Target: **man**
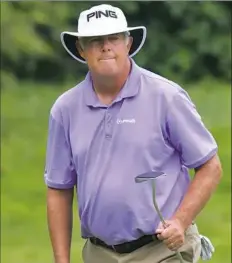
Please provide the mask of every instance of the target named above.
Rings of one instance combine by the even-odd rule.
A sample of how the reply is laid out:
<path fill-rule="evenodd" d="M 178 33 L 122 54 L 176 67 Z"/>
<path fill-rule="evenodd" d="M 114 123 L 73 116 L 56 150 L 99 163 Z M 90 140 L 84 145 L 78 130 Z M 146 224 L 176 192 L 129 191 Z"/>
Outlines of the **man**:
<path fill-rule="evenodd" d="M 87 239 L 82 252 L 84 263 L 129 263 L 133 262 L 150 263 L 178 263 L 177 250 L 181 253 L 184 262 L 197 262 L 201 252 L 201 243 L 199 234 L 194 220 L 206 204 L 221 179 L 221 166 L 217 154 L 217 144 L 202 122 L 201 118 L 187 93 L 176 84 L 138 66 L 131 58 L 143 47 L 146 36 L 146 28 L 142 26 L 129 28 L 123 12 L 119 9 L 110 5 L 99 5 L 82 12 L 79 19 L 77 32 L 62 32 L 61 37 L 62 44 L 69 54 L 79 62 L 87 64 L 89 71 L 85 79 L 75 87 L 62 94 L 53 105 L 50 115 L 45 177 L 47 187 L 47 212 L 50 235 L 56 263 L 69 263 L 72 228 L 72 212 L 73 190 L 77 186 L 78 203 L 82 238 Z M 156 179 L 157 201 L 168 225 L 164 229 L 154 208 L 152 198 L 152 191 L 149 183 L 135 184 L 135 177 L 140 174 L 156 170 L 167 174 Z M 188 168 L 196 169 L 194 179 L 190 181 Z"/>

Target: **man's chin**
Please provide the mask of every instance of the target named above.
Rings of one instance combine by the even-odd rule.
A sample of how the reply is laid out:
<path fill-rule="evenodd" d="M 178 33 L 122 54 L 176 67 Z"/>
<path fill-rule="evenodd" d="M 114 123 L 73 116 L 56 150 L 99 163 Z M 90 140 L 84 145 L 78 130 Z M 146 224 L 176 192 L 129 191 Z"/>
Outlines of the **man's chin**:
<path fill-rule="evenodd" d="M 108 69 L 103 70 L 99 70 L 98 74 L 102 76 L 103 77 L 114 77 L 118 75 L 118 70 L 114 69 L 106 68 Z"/>

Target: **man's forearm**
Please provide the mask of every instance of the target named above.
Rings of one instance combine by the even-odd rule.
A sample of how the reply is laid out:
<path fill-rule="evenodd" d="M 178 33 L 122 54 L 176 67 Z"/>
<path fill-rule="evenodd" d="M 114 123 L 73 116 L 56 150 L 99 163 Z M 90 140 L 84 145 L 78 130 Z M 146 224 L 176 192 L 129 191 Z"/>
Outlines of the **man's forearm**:
<path fill-rule="evenodd" d="M 188 190 L 179 208 L 174 215 L 173 218 L 179 219 L 185 229 L 187 228 L 200 212 L 204 207 L 209 200 L 212 194 L 216 188 L 222 176 L 222 172 L 220 163 L 219 158 L 215 156 L 200 168 L 196 172 L 193 180 L 190 185 Z"/>
<path fill-rule="evenodd" d="M 59 190 L 48 188 L 47 199 L 47 212 L 48 226 L 52 245 L 55 259 L 55 263 L 70 263 L 70 251 L 72 231 L 72 209 L 73 193 L 73 189 L 65 190 Z"/>

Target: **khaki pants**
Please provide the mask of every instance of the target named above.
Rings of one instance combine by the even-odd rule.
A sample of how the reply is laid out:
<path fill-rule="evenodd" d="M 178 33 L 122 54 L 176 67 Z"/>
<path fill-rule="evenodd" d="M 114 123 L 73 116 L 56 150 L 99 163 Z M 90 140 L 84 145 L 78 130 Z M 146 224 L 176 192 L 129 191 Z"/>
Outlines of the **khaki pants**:
<path fill-rule="evenodd" d="M 162 242 L 157 242 L 155 241 L 138 249 L 131 253 L 127 254 L 119 254 L 112 251 L 93 244 L 88 240 L 85 244 L 83 248 L 82 256 L 85 263 L 179 263 L 179 260 L 176 256 L 174 252 L 169 250 Z M 186 232 L 186 236 L 185 243 L 179 250 L 180 251 L 185 263 L 197 263 L 200 257 L 201 245 L 200 238 L 196 224 L 189 226 Z"/>

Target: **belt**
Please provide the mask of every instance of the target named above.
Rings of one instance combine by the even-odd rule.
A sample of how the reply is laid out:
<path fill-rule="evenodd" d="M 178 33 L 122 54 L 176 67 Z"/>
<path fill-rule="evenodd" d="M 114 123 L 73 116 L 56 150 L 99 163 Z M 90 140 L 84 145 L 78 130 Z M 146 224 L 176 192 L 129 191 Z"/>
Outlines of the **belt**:
<path fill-rule="evenodd" d="M 91 237 L 89 238 L 92 244 L 97 245 L 111 250 L 116 252 L 120 254 L 129 253 L 130 253 L 142 247 L 143 246 L 155 241 L 156 243 L 160 242 L 157 237 L 156 235 L 145 235 L 136 240 L 131 241 L 116 245 L 107 245 L 106 243 L 99 239 L 94 237 Z"/>

